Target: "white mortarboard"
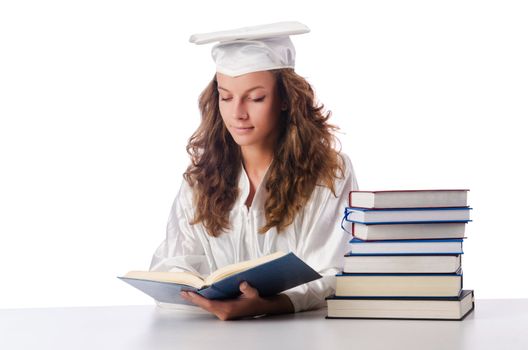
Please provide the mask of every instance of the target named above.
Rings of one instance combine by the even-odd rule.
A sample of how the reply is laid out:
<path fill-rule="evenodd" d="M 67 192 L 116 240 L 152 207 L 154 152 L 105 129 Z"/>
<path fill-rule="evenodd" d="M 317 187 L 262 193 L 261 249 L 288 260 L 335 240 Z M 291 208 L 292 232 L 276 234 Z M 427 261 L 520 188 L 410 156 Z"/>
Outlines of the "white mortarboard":
<path fill-rule="evenodd" d="M 305 25 L 295 21 L 288 21 L 240 28 L 215 32 L 192 34 L 189 40 L 191 43 L 202 44 L 218 41 L 212 48 L 211 55 L 216 64 L 216 71 L 233 77 L 252 72 L 282 68 L 295 68 L 295 48 L 289 36 L 306 33 L 311 30 Z"/>

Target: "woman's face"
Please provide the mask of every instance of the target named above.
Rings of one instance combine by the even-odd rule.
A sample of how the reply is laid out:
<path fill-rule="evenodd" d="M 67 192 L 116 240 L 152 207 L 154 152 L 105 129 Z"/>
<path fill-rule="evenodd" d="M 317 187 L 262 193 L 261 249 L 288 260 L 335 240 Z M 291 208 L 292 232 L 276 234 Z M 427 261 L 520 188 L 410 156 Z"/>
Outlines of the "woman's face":
<path fill-rule="evenodd" d="M 219 95 L 219 108 L 224 123 L 236 143 L 242 147 L 253 146 L 268 150 L 273 148 L 279 132 L 278 128 L 281 109 L 281 103 L 276 85 L 276 78 L 270 71 L 260 71 L 245 74 L 236 77 L 232 77 L 216 72 Z"/>

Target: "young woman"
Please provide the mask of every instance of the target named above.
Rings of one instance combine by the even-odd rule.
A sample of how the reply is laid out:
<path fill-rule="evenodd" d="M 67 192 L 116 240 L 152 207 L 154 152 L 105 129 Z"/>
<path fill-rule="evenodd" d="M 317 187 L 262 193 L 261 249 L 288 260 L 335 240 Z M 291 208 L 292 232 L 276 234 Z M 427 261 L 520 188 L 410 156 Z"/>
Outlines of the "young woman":
<path fill-rule="evenodd" d="M 253 68 L 251 72 L 232 76 L 218 72 L 200 96 L 201 125 L 190 139 L 187 150 L 191 158 L 191 164 L 185 173 L 180 190 L 174 201 L 167 226 L 167 236 L 153 255 L 150 271 L 191 271 L 206 275 L 224 266 L 270 254 L 276 251 L 293 252 L 324 277 L 291 289 L 273 297 L 261 298 L 256 290 L 246 283 L 240 285 L 241 297 L 231 300 L 208 300 L 193 292 L 182 292 L 183 298 L 212 313 L 222 320 L 265 314 L 291 313 L 325 306 L 325 297 L 333 293 L 336 273 L 340 272 L 349 236 L 340 227 L 340 221 L 350 190 L 358 188 L 352 165 L 348 157 L 335 149 L 334 127 L 327 123 L 330 113 L 323 113 L 323 106 L 316 106 L 314 93 L 309 83 L 290 67 L 275 69 Z"/>

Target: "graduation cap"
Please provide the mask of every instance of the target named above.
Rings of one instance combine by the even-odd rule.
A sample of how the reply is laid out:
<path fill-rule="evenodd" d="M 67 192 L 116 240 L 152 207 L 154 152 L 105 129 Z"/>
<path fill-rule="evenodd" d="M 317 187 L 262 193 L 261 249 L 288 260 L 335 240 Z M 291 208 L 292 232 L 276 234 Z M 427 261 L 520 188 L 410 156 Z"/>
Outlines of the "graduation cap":
<path fill-rule="evenodd" d="M 254 26 L 244 27 L 236 29 L 205 33 L 192 34 L 189 41 L 198 45 L 219 41 L 212 48 L 211 55 L 216 64 L 216 71 L 233 77 L 252 72 L 283 68 L 295 68 L 295 48 L 289 36 L 306 33 L 311 30 L 305 25 L 295 21 L 286 21 Z"/>

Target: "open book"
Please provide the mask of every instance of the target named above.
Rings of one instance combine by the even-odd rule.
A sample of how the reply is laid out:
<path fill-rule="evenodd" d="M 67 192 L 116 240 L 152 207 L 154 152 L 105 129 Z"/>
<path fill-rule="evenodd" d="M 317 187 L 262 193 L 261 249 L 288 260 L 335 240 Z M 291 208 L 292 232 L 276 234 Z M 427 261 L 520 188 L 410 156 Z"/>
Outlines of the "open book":
<path fill-rule="evenodd" d="M 258 290 L 260 295 L 264 297 L 272 295 L 322 277 L 293 253 L 276 252 L 272 254 L 255 259 L 225 266 L 215 271 L 208 276 L 202 276 L 189 272 L 130 271 L 123 276 L 118 278 L 126 282 L 161 302 L 184 304 L 190 304 L 179 296 L 181 290 L 197 292 L 208 299 L 223 299 L 234 298 L 240 295 L 239 284 L 245 281 Z"/>

